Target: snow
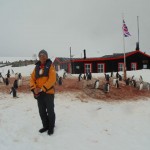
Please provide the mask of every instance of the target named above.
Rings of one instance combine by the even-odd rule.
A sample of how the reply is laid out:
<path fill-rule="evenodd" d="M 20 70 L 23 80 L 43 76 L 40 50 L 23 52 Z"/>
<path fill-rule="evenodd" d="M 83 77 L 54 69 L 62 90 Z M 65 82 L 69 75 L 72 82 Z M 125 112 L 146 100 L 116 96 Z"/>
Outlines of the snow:
<path fill-rule="evenodd" d="M 150 132 L 149 128 L 150 120 L 149 116 L 150 114 L 150 100 L 142 100 L 135 102 L 126 102 L 116 103 L 112 102 L 110 103 L 99 101 L 94 100 L 90 100 L 86 103 L 82 102 L 74 94 L 66 93 L 64 94 L 56 94 L 55 101 L 56 123 L 55 132 L 52 136 L 48 136 L 47 133 L 40 134 L 38 131 L 41 127 L 41 122 L 38 114 L 37 103 L 31 94 L 20 94 L 18 99 L 14 99 L 7 95 L 0 95 L 1 98 L 0 103 L 0 136 L 0 150 L 11 150 L 12 148 L 16 150 L 27 150 L 25 149 L 39 150 L 44 149 L 67 150 L 74 149 L 89 150 L 93 149 L 96 150 L 100 149 L 111 150 L 142 150 L 149 150 L 150 146 L 149 140 L 150 136 Z"/>
<path fill-rule="evenodd" d="M 149 128 L 150 122 L 150 98 L 145 99 L 141 99 L 137 101 L 131 101 L 109 102 L 95 100 L 90 98 L 83 102 L 79 99 L 77 93 L 71 93 L 56 93 L 55 98 L 56 125 L 54 134 L 50 137 L 46 132 L 41 134 L 38 131 L 42 126 L 40 118 L 38 113 L 37 102 L 33 97 L 32 93 L 27 94 L 23 93 L 18 93 L 19 98 L 13 99 L 12 95 L 0 93 L 0 150 L 27 150 L 25 149 L 34 150 L 45 150 L 49 149 L 58 150 L 117 150 L 150 150 L 150 132 Z M 127 72 L 129 76 L 135 75 L 138 79 L 141 74 L 146 82 L 150 82 L 150 70 L 141 70 L 137 71 L 133 71 Z M 12 68 L 16 72 L 20 72 L 23 75 L 29 76 L 31 72 L 35 65 L 28 65 L 30 66 Z M 9 65 L 9 67 L 0 68 L 0 72 L 6 73 L 8 69 L 12 69 Z M 96 77 L 105 75 L 103 74 L 92 74 Z"/>
<path fill-rule="evenodd" d="M 32 72 L 35 66 L 36 65 L 27 65 L 29 66 L 15 67 L 8 66 L 0 68 L 0 71 L 4 77 L 7 73 L 9 69 L 10 71 L 11 76 L 14 76 L 15 73 L 20 73 L 24 76 L 30 76 L 30 75 Z M 14 74 L 12 74 L 12 69 L 14 72 Z"/>
<path fill-rule="evenodd" d="M 63 69 L 62 69 L 58 71 L 57 72 L 57 73 L 59 77 L 63 77 L 65 75 L 63 74 L 67 72 Z"/>
<path fill-rule="evenodd" d="M 150 77 L 149 79 L 150 75 L 150 70 L 148 69 L 143 69 L 141 70 L 131 71 L 127 71 L 127 77 L 131 77 L 130 78 L 134 75 L 134 79 L 136 80 L 140 80 L 139 79 L 141 75 L 143 79 L 143 81 L 148 82 L 150 83 Z M 104 73 L 92 73 L 92 76 L 95 78 L 104 77 Z M 119 74 L 123 76 L 123 72 L 119 72 Z M 78 74 L 74 74 L 75 77 L 78 77 Z M 116 73 L 116 72 L 113 73 L 115 77 Z M 105 73 L 110 75 L 112 74 L 110 73 Z M 83 74 L 82 75 L 83 77 Z"/>

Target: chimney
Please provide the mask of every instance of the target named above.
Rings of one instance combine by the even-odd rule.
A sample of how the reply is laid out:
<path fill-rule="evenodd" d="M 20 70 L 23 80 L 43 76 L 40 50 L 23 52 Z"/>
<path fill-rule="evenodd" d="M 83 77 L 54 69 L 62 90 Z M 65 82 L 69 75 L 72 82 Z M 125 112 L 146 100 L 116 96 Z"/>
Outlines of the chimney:
<path fill-rule="evenodd" d="M 86 50 L 84 48 L 84 59 L 86 59 Z"/>
<path fill-rule="evenodd" d="M 136 50 L 139 51 L 139 42 L 136 42 Z"/>

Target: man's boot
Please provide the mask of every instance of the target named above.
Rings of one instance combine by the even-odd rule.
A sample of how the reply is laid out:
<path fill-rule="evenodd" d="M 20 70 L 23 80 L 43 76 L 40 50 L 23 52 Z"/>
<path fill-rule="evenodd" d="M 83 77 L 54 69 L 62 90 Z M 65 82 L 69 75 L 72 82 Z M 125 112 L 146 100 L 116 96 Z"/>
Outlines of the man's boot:
<path fill-rule="evenodd" d="M 48 127 L 44 127 L 40 129 L 39 132 L 41 133 L 46 132 L 49 128 Z"/>

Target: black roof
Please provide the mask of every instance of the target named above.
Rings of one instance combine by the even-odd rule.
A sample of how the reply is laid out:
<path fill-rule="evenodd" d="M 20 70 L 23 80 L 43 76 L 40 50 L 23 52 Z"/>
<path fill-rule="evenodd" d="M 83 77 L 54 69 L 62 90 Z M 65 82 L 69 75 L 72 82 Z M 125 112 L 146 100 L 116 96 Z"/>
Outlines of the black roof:
<path fill-rule="evenodd" d="M 82 59 L 84 58 L 73 58 L 69 59 L 71 58 L 61 57 L 57 57 L 57 60 L 58 58 L 60 62 L 64 62 L 72 60 L 74 60 L 79 59 L 77 60 Z"/>
<path fill-rule="evenodd" d="M 114 53 L 111 55 L 105 55 L 101 57 L 92 57 L 86 59 L 100 58 L 116 58 L 124 55 L 125 54 L 123 53 Z M 69 59 L 71 58 L 61 57 L 57 57 L 57 60 L 58 58 L 60 62 L 64 62 L 72 60 L 76 60 L 83 59 L 85 58 L 73 58 Z M 126 54 L 125 52 L 126 55 L 131 53 L 133 52 L 127 52 Z"/>
<path fill-rule="evenodd" d="M 119 57 L 125 55 L 123 54 L 125 53 L 115 53 L 111 55 L 105 55 L 100 58 L 112 58 L 113 57 L 114 58 Z M 126 53 L 125 54 L 128 54 L 132 52 L 128 52 Z"/>

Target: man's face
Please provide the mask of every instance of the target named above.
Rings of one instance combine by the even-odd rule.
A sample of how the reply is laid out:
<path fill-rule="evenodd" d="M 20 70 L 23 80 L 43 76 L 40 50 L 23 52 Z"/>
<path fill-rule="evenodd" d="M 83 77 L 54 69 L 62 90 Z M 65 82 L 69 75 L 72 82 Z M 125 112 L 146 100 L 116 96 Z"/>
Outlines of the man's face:
<path fill-rule="evenodd" d="M 42 53 L 39 55 L 39 59 L 42 64 L 44 64 L 45 63 L 47 59 L 47 55 L 46 55 Z"/>

